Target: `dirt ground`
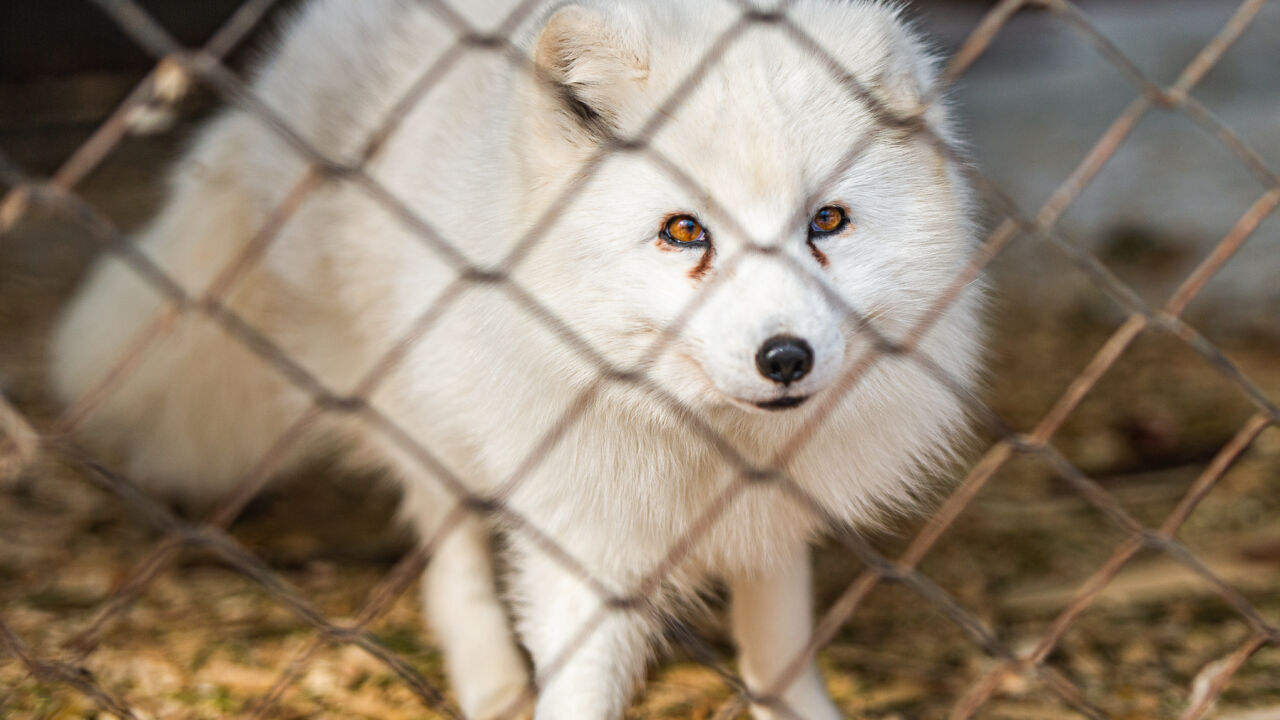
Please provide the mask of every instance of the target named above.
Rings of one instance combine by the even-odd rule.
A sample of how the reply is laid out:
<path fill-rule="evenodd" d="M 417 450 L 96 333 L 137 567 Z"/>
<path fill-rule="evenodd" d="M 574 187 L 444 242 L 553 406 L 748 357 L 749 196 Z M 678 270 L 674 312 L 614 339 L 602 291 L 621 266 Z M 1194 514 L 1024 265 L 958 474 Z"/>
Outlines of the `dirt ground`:
<path fill-rule="evenodd" d="M 272 684 L 288 661 L 314 637 L 309 627 L 253 582 L 207 555 L 187 553 L 159 576 L 87 662 L 102 685 L 154 718 L 230 718 L 239 716 Z M 1033 644 L 1077 588 L 1125 536 L 1039 460 L 1017 459 L 1000 471 L 922 565 L 922 570 L 1016 650 Z M 1214 454 L 1254 411 L 1243 393 L 1179 341 L 1151 333 L 1140 338 L 1056 436 L 1055 444 L 1144 523 L 1158 525 Z M 39 656 L 54 657 L 158 538 L 139 516 L 56 456 L 45 456 L 0 493 L 0 615 Z M 1165 556 L 1139 554 L 1074 626 L 1048 661 L 1113 718 L 1175 717 L 1183 710 L 1196 677 L 1246 639 L 1248 627 L 1212 589 Z M 234 535 L 333 619 L 350 619 L 408 544 L 389 523 L 394 499 L 370 478 L 333 477 L 322 465 L 257 500 L 234 528 Z M 995 662 L 929 603 L 903 586 L 880 585 L 819 657 L 832 691 L 849 716 L 900 720 L 942 717 Z M 1001 293 L 1001 279 L 1036 271 L 997 263 L 995 270 L 988 401 L 1014 428 L 1030 429 L 1118 324 L 1118 314 L 1096 290 L 1051 305 Z M 69 221 L 34 207 L 13 231 L 0 237 L 0 391 L 38 423 L 48 423 L 55 411 L 43 389 L 42 346 L 53 314 L 94 250 L 85 234 Z M 1180 532 L 1181 539 L 1274 622 L 1280 621 L 1280 433 L 1272 427 L 1251 446 Z M 387 668 L 354 647 L 327 647 L 271 713 L 271 718 L 434 718 Z M 125 228 L 134 227 L 157 202 L 159 169 L 178 152 L 180 132 L 125 142 L 82 186 L 84 196 Z M 655 669 L 630 718 L 710 718 L 731 692 L 719 678 L 678 649 Z M 65 686 L 36 682 L 13 657 L 0 651 L 0 718 L 96 718 L 91 702 Z M 1258 651 L 1235 678 L 1214 712 L 1222 719 L 1280 717 L 1280 647 Z M 380 641 L 434 681 L 443 683 L 440 658 L 420 623 L 413 591 L 372 627 Z M 49 172 L 86 136 L 87 125 L 0 131 L 0 147 L 33 174 Z M 1033 678 L 1009 677 L 978 717 L 1029 720 L 1079 717 Z M 1261 337 L 1219 337 L 1203 328 L 1273 398 L 1280 398 L 1280 346 Z M 818 557 L 823 608 L 862 568 L 848 553 L 831 546 Z M 904 517 L 895 529 L 871 540 L 890 557 L 899 553 L 924 520 Z M 728 657 L 721 631 L 709 626 L 701 631 Z M 1063 262 L 1046 245 L 1044 262 Z M 971 460 L 990 442 L 976 442 Z"/>

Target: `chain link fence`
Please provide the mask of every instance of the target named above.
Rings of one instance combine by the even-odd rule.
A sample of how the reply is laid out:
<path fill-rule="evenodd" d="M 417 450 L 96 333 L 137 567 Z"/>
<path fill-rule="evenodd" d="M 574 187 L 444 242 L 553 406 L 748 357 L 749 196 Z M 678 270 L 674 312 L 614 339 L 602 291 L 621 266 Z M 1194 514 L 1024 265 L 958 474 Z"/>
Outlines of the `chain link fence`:
<path fill-rule="evenodd" d="M 890 338 L 838 296 L 827 297 L 876 342 L 874 351 L 858 359 L 770 466 L 756 466 L 707 426 L 694 424 L 706 446 L 735 467 L 737 476 L 638 587 L 623 596 L 609 591 L 574 560 L 573 548 L 558 546 L 496 496 L 478 496 L 431 451 L 431 438 L 411 435 L 367 400 L 467 289 L 483 284 L 502 292 L 599 370 L 601 379 L 568 406 L 520 467 L 535 467 L 598 394 L 611 384 L 637 385 L 667 405 L 680 405 L 640 371 L 618 368 L 512 279 L 512 271 L 546 235 L 552 214 L 541 217 L 499 267 L 475 267 L 432 224 L 365 171 L 406 116 L 450 69 L 472 53 L 501 54 L 518 70 L 535 73 L 533 62 L 509 37 L 540 3 L 523 1 L 490 33 L 477 31 L 447 0 L 422 0 L 452 27 L 457 39 L 419 78 L 364 146 L 355 164 L 341 164 L 307 141 L 223 61 L 270 11 L 273 0 L 247 0 L 202 48 L 183 47 L 134 0 L 93 0 L 96 5 L 157 61 L 152 71 L 51 177 L 32 177 L 0 148 L 0 240 L 34 206 L 43 206 L 76 224 L 168 300 L 167 310 L 149 322 L 99 384 L 50 423 L 36 423 L 0 396 L 0 479 L 13 480 L 46 451 L 73 463 L 164 535 L 61 648 L 33 649 L 0 614 L 0 652 L 43 683 L 74 688 L 104 712 L 123 718 L 142 718 L 127 696 L 97 681 L 86 665 L 107 634 L 184 549 L 203 548 L 256 584 L 315 632 L 311 641 L 282 666 L 270 687 L 244 711 L 248 718 L 270 717 L 285 693 L 300 680 L 323 648 L 352 645 L 386 666 L 427 708 L 445 717 L 460 717 L 439 686 L 369 630 L 424 571 L 434 549 L 467 512 L 496 518 L 600 593 L 604 607 L 564 650 L 567 657 L 611 613 L 636 612 L 742 492 L 769 483 L 823 518 L 825 510 L 781 470 L 838 402 L 880 360 L 890 355 L 920 363 L 949 388 L 957 385 L 915 350 L 934 322 L 1018 235 L 1033 237 L 1057 247 L 1127 314 L 1126 318 L 1036 425 L 1024 431 L 1010 426 L 991 408 L 956 389 L 994 440 L 898 558 L 885 557 L 857 533 L 832 525 L 836 542 L 865 568 L 822 613 L 805 650 L 770 688 L 749 690 L 713 645 L 686 631 L 678 637 L 693 659 L 710 667 L 733 692 L 713 717 L 734 718 L 756 703 L 788 717 L 799 717 L 781 699 L 782 692 L 882 583 L 896 583 L 918 594 L 958 627 L 994 662 L 950 711 L 953 718 L 973 718 L 1011 676 L 1033 677 L 1075 711 L 1088 718 L 1109 717 L 1064 673 L 1046 661 L 1074 625 L 1131 559 L 1146 549 L 1164 554 L 1206 581 L 1250 629 L 1247 638 L 1189 687 L 1183 719 L 1204 718 L 1241 668 L 1262 648 L 1280 643 L 1280 627 L 1180 541 L 1177 532 L 1254 440 L 1280 421 L 1280 406 L 1216 345 L 1181 317 L 1188 305 L 1280 203 L 1280 174 L 1191 93 L 1262 10 L 1266 0 L 1246 0 L 1167 88 L 1148 77 L 1069 0 L 1002 0 L 989 10 L 945 67 L 941 91 L 961 79 L 1019 12 L 1045 10 L 1075 30 L 1133 82 L 1134 97 L 1042 207 L 1028 213 L 937 136 L 920 111 L 904 118 L 888 109 L 788 16 L 787 3 L 766 12 L 743 0 L 739 20 L 713 42 L 690 75 L 635 138 L 612 137 L 560 199 L 565 202 L 615 153 L 640 153 L 682 185 L 696 190 L 700 184 L 646 142 L 746 28 L 771 25 L 827 67 L 833 85 L 871 107 L 885 132 L 915 133 L 967 174 L 998 218 L 969 266 L 937 296 L 926 319 L 901 338 Z M 391 350 L 365 373 L 351 394 L 335 392 L 225 304 L 228 293 L 265 253 L 290 217 L 324 183 L 349 183 L 402 222 L 458 275 Z M 203 313 L 313 401 L 230 494 L 200 523 L 182 519 L 76 443 L 75 430 L 124 381 L 182 313 Z M 193 296 L 119 232 L 112 221 L 78 194 L 78 186 L 128 135 L 182 96 L 190 83 L 201 83 L 281 136 L 310 166 L 250 242 L 201 296 Z M 460 504 L 447 521 L 387 573 L 354 616 L 337 623 L 227 531 L 308 429 L 326 414 L 354 415 L 414 459 Z M 1163 305 L 1152 306 L 1058 228 L 1060 219 L 1149 112 L 1180 113 L 1225 147 L 1258 182 L 1257 199 Z M 1145 526 L 1106 489 L 1053 446 L 1055 433 L 1135 341 L 1147 333 L 1167 334 L 1186 344 L 1247 396 L 1255 412 L 1217 453 L 1162 524 Z M 1016 648 L 917 567 L 1000 468 L 1023 455 L 1043 461 L 1125 536 L 1033 645 Z M 665 330 L 648 355 L 655 358 L 681 330 L 682 319 Z M 848 168 L 867 142 L 846 149 L 840 169 Z M 540 669 L 539 684 L 557 672 L 565 656 Z M 528 477 L 527 470 L 507 479 L 508 493 Z"/>

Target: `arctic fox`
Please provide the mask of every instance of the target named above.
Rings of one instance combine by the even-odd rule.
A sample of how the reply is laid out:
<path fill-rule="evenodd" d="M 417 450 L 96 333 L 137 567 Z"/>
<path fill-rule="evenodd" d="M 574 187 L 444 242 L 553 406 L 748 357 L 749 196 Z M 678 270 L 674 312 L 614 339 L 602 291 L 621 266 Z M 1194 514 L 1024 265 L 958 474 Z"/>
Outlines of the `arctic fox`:
<path fill-rule="evenodd" d="M 710 582 L 723 581 L 732 594 L 731 623 L 746 684 L 811 720 L 841 717 L 810 658 L 789 684 L 776 683 L 810 640 L 812 617 L 808 544 L 836 522 L 866 526 L 920 498 L 926 474 L 949 454 L 965 423 L 961 393 L 977 375 L 981 329 L 979 290 L 966 288 L 935 322 L 912 356 L 884 354 L 852 383 L 844 381 L 883 338 L 896 339 L 921 320 L 967 264 L 975 247 L 970 195 L 959 168 L 906 123 L 881 124 L 878 112 L 919 118 L 946 142 L 954 139 L 945 104 L 931 102 L 936 74 L 931 54 L 891 6 L 860 0 L 800 0 L 779 14 L 712 0 L 571 0 L 547 5 L 499 30 L 521 53 L 491 42 L 466 42 L 371 156 L 368 178 L 331 172 L 280 227 L 267 252 L 224 290 L 231 311 L 333 394 L 355 394 L 363 377 L 391 357 L 365 411 L 327 412 L 294 454 L 339 447 L 354 464 L 386 466 L 404 485 L 403 511 L 433 553 L 421 595 L 460 704 L 468 718 L 619 719 L 640 681 L 665 613 L 687 607 Z M 86 437 L 113 446 L 138 482 L 169 496 L 213 499 L 237 485 L 315 397 L 205 313 L 189 308 L 87 419 Z M 296 19 L 251 85 L 257 98 L 336 165 L 356 165 L 388 116 L 459 39 L 460 20 L 493 32 L 511 0 L 458 3 L 458 16 L 413 0 L 315 0 Z M 241 254 L 313 163 L 292 142 L 255 114 L 231 110 L 209 123 L 175 171 L 169 202 L 136 239 L 137 247 L 197 298 Z M 62 321 L 53 344 L 53 377 L 60 396 L 72 403 L 98 384 L 166 301 L 132 270 L 111 257 L 95 267 Z M 497 598 L 488 546 L 495 526 L 510 536 L 511 598 Z M 759 702 L 756 717 L 778 717 L 778 702 Z M 797 40 L 799 28 L 838 63 Z M 481 501 L 460 505 L 459 484 Z"/>

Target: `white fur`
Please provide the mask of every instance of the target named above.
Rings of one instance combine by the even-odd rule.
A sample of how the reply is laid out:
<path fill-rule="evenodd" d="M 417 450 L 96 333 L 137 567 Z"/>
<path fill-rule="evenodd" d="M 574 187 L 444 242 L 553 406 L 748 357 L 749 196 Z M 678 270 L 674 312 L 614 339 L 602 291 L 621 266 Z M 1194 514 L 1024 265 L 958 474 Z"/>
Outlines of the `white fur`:
<path fill-rule="evenodd" d="M 738 37 L 651 137 L 654 148 L 695 180 L 697 189 L 678 181 L 640 152 L 614 155 L 557 206 L 600 140 L 567 110 L 560 95 L 500 54 L 472 51 L 411 112 L 368 170 L 478 267 L 495 267 L 546 211 L 554 220 L 510 276 L 608 361 L 625 370 L 639 362 L 657 387 L 611 385 L 594 397 L 538 464 L 521 465 L 579 395 L 601 376 L 596 365 L 498 285 L 476 285 L 451 306 L 373 397 L 373 404 L 443 461 L 479 495 L 495 493 L 519 470 L 527 475 L 503 501 L 614 594 L 629 597 L 736 476 L 735 466 L 697 427 L 711 427 L 750 462 L 765 466 L 828 397 L 831 386 L 873 343 L 826 293 L 843 298 L 894 338 L 916 323 L 967 262 L 973 247 L 967 192 L 958 175 L 926 142 L 899 132 L 878 135 L 849 169 L 838 161 L 877 126 L 865 103 L 850 97 L 823 64 L 772 26 L 754 26 Z M 599 593 L 514 527 L 512 597 L 521 638 L 541 674 L 571 642 L 577 644 L 538 690 L 537 718 L 619 718 L 642 675 L 660 608 L 675 608 L 712 578 L 726 578 L 736 598 L 733 620 L 746 682 L 763 691 L 806 642 L 811 622 L 806 546 L 826 523 L 776 484 L 761 483 L 736 496 L 649 596 L 656 607 L 607 613 L 595 631 L 576 642 L 578 629 L 602 608 Z M 231 288 L 229 306 L 337 393 L 347 393 L 457 275 L 454 268 L 362 189 L 335 178 L 309 197 L 255 268 Z M 88 432 L 120 448 L 134 477 L 172 495 L 215 497 L 237 482 L 310 399 L 204 315 L 187 312 L 89 419 Z M 253 83 L 256 93 L 328 156 L 351 162 L 391 106 L 454 39 L 448 25 L 411 0 L 315 0 Z M 739 11 L 714 0 L 585 0 L 536 14 L 516 36 L 545 75 L 597 112 L 595 127 L 630 137 L 681 82 Z M 783 470 L 834 519 L 864 525 L 919 497 L 922 475 L 948 452 L 963 423 L 962 403 L 910 358 L 886 357 L 861 379 Z M 305 170 L 305 161 L 258 119 L 230 111 L 208 127 L 176 172 L 171 200 L 136 243 L 197 296 L 242 248 Z M 472 516 L 437 546 L 423 597 L 464 711 L 471 718 L 496 717 L 531 683 L 494 589 L 484 524 Z M 908 110 L 929 91 L 933 73 L 928 55 L 891 8 L 865 1 L 808 0 L 789 13 L 889 107 Z M 54 382 L 69 402 L 88 391 L 163 303 L 119 260 L 106 259 L 94 270 L 60 326 L 53 348 Z M 406 514 L 429 539 L 456 502 L 418 458 L 358 417 L 330 415 L 301 450 L 338 444 L 358 463 L 384 463 L 404 481 Z M 980 330 L 977 292 L 966 291 L 926 337 L 920 350 L 964 387 L 975 377 Z M 756 349 L 780 332 L 805 338 L 815 351 L 815 368 L 789 391 L 814 397 L 797 409 L 767 413 L 753 406 L 782 392 L 755 369 Z M 690 277 L 702 253 L 662 245 L 657 230 L 670 213 L 696 214 L 713 235 L 714 254 L 705 277 Z M 850 208 L 854 229 L 817 242 L 830 264 L 824 267 L 806 245 L 807 213 L 833 202 Z M 812 666 L 782 696 L 805 718 L 838 717 Z M 646 362 L 647 349 L 705 289 L 706 294 L 661 356 Z M 466 15 L 491 28 L 509 3 L 487 0 L 465 4 Z M 945 106 L 927 117 L 947 137 Z M 746 252 L 751 242 L 771 248 L 774 256 Z"/>

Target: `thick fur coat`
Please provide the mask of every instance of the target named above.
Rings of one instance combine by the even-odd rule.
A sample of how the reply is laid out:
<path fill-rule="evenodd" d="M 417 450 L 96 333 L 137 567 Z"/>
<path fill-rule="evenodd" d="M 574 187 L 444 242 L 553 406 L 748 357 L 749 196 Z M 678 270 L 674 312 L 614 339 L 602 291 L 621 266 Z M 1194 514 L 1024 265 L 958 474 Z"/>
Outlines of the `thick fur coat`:
<path fill-rule="evenodd" d="M 787 11 L 871 96 L 852 94 L 830 64 L 797 43 L 777 21 L 748 24 L 704 63 L 715 39 L 742 17 L 742 9 L 714 0 L 574 0 L 534 12 L 511 34 L 527 60 L 488 47 L 471 47 L 409 111 L 369 164 L 367 173 L 429 226 L 407 222 L 359 182 L 333 176 L 307 197 L 253 268 L 229 287 L 229 307 L 336 394 L 350 393 L 468 268 L 505 273 L 519 289 L 477 281 L 451 300 L 372 394 L 371 404 L 437 458 L 470 491 L 518 514 L 467 515 L 440 540 L 434 533 L 459 502 L 424 459 L 364 413 L 329 413 L 294 454 L 339 447 L 355 466 L 386 466 L 404 484 L 404 512 L 434 552 L 422 588 L 426 613 L 468 718 L 619 719 L 641 677 L 660 618 L 717 578 L 729 586 L 742 674 L 755 692 L 776 695 L 805 719 L 839 718 L 811 661 L 785 688 L 775 682 L 809 639 L 811 618 L 807 545 L 834 521 L 863 526 L 920 498 L 927 471 L 947 457 L 965 422 L 961 392 L 975 378 L 980 340 L 978 291 L 965 290 L 922 340 L 918 352 L 950 377 L 950 389 L 911 357 L 883 356 L 848 389 L 842 378 L 877 342 L 849 307 L 891 341 L 920 321 L 968 262 L 974 247 L 968 192 L 958 171 L 930 143 L 904 128 L 882 128 L 873 106 L 910 116 L 935 84 L 932 58 L 891 7 L 859 0 L 801 0 Z M 210 499 L 233 487 L 313 400 L 273 366 L 200 312 L 186 312 L 88 419 L 87 437 L 119 449 L 133 478 L 170 496 Z M 424 2 L 405 0 L 315 0 L 296 18 L 251 85 L 257 96 L 332 160 L 353 165 L 386 116 L 457 39 L 454 25 Z M 231 110 L 209 123 L 174 173 L 171 198 L 136 239 L 138 247 L 196 297 L 243 251 L 309 166 L 306 158 L 257 117 Z M 120 261 L 106 258 L 94 269 L 61 324 L 53 346 L 53 373 L 59 394 L 73 402 L 97 383 L 165 302 Z M 506 520 L 513 558 L 510 604 L 495 596 L 487 533 Z M 774 482 L 756 482 L 717 507 L 745 464 L 768 468 L 780 469 L 822 512 Z M 492 30 L 510 3 L 482 0 L 458 9 L 482 31 Z M 922 117 L 945 140 L 952 140 L 946 107 L 935 102 Z M 651 149 L 629 146 L 592 166 L 603 145 L 641 138 Z M 607 596 L 634 598 L 645 599 L 601 614 Z M 527 670 L 517 636 L 536 666 Z"/>

